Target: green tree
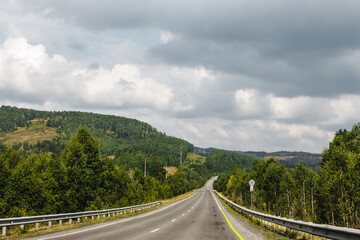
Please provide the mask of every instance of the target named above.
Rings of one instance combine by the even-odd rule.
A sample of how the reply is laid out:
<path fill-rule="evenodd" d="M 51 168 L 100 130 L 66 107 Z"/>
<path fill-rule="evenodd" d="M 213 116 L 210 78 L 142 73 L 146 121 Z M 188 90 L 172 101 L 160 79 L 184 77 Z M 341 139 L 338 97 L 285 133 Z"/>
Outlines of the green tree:
<path fill-rule="evenodd" d="M 88 129 L 84 127 L 80 127 L 76 135 L 73 136 L 65 149 L 63 156 L 64 165 L 65 165 L 67 173 L 67 190 L 65 194 L 65 199 L 69 211 L 76 211 L 83 210 L 87 207 L 88 203 L 95 200 L 97 196 L 97 190 L 101 183 L 101 174 L 103 170 L 103 161 L 100 156 L 99 148 L 99 144 L 91 135 Z"/>
<path fill-rule="evenodd" d="M 320 214 L 324 221 L 334 224 L 345 226 L 359 226 L 360 204 L 360 124 L 358 124 L 353 127 L 351 131 L 343 130 L 339 130 L 335 135 L 333 141 L 329 144 L 329 148 L 323 152 L 323 160 L 320 173 L 322 190 L 320 194 L 321 201 L 320 202 L 321 205 Z"/>

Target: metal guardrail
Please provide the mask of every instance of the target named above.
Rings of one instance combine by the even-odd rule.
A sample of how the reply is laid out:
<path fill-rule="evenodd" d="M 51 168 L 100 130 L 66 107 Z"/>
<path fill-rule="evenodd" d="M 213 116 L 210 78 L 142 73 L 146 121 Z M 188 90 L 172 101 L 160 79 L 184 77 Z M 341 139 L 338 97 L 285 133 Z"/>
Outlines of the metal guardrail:
<path fill-rule="evenodd" d="M 316 224 L 311 222 L 306 222 L 274 216 L 253 211 L 238 205 L 220 195 L 217 191 L 214 190 L 218 196 L 226 202 L 226 203 L 234 208 L 243 212 L 246 214 L 262 220 L 280 225 L 289 228 L 303 232 L 310 233 L 310 234 L 332 239 L 345 240 L 360 240 L 360 230 L 351 228 L 331 226 L 331 225 L 320 224 Z"/>
<path fill-rule="evenodd" d="M 61 225 L 63 220 L 69 220 L 70 225 L 73 219 L 77 219 L 79 223 L 81 218 L 92 217 L 93 220 L 96 215 L 99 219 L 102 215 L 106 216 L 107 215 L 110 217 L 112 213 L 113 215 L 121 213 L 120 214 L 127 212 L 132 212 L 136 210 L 140 210 L 161 204 L 160 200 L 155 202 L 145 204 L 126 207 L 103 210 L 89 211 L 84 212 L 68 213 L 48 215 L 32 216 L 26 217 L 8 218 L 4 218 L 0 219 L 0 226 L 2 229 L 2 235 L 6 237 L 6 228 L 12 226 L 21 226 L 23 229 L 25 224 L 36 224 L 36 229 L 39 230 L 39 223 L 44 222 L 48 222 L 50 227 L 52 221 L 58 221 Z"/>

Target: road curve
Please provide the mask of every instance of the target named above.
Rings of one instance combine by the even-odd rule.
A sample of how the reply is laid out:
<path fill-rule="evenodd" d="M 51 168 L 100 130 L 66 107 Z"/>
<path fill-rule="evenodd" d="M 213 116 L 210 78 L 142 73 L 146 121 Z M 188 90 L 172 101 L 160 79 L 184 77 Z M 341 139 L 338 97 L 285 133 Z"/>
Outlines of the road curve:
<path fill-rule="evenodd" d="M 175 203 L 137 216 L 122 219 L 73 230 L 56 233 L 34 238 L 31 240 L 47 240 L 82 239 L 86 240 L 99 239 L 124 239 L 129 240 L 158 239 L 169 239 L 173 240 L 180 239 L 190 240 L 209 239 L 233 239 L 256 240 L 262 238 L 248 230 L 239 222 L 232 217 L 223 207 L 219 201 L 210 190 L 213 183 L 211 179 L 206 186 L 187 199 Z"/>

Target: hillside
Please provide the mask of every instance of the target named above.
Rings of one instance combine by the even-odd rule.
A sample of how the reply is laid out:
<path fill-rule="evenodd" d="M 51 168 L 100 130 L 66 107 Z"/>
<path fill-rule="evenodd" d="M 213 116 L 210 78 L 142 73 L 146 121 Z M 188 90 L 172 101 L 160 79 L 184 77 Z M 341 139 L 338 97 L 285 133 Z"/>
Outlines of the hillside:
<path fill-rule="evenodd" d="M 42 142 L 48 140 L 52 140 L 60 135 L 56 132 L 56 128 L 46 126 L 46 121 L 42 119 L 36 119 L 29 122 L 28 126 L 24 127 L 18 127 L 16 131 L 10 132 L 0 132 L 0 141 L 2 141 L 4 145 L 8 146 L 15 146 L 21 144 L 22 147 L 26 143 L 34 146 L 38 142 Z"/>
<path fill-rule="evenodd" d="M 184 156 L 193 151 L 193 145 L 184 140 L 168 136 L 158 131 L 150 125 L 144 122 L 129 118 L 91 113 L 68 111 L 59 112 L 51 111 L 41 111 L 5 106 L 0 107 L 0 108 L 0 145 L 11 146 L 16 149 L 20 149 L 31 150 L 37 152 L 45 152 L 60 153 L 64 148 L 71 136 L 75 134 L 79 126 L 84 126 L 89 129 L 92 135 L 99 140 L 101 154 L 115 158 L 115 162 L 119 156 L 126 160 L 126 165 L 130 165 L 130 167 L 137 167 L 145 157 L 157 159 L 163 165 L 175 166 L 179 165 L 179 157 L 181 149 Z M 125 163 L 118 160 L 121 165 Z"/>

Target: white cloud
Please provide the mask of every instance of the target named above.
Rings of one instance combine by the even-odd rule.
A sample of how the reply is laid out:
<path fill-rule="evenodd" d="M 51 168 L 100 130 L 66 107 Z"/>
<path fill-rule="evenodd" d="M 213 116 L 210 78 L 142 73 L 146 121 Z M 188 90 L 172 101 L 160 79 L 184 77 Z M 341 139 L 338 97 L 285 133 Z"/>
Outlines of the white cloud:
<path fill-rule="evenodd" d="M 0 89 L 3 92 L 13 93 L 15 98 L 19 95 L 24 94 L 38 98 L 40 95 L 44 98 L 55 95 L 55 96 L 64 91 L 64 88 L 60 86 L 65 85 L 68 80 L 68 75 L 73 67 L 72 65 L 65 60 L 62 56 L 58 55 L 49 56 L 45 51 L 45 47 L 42 44 L 34 45 L 29 44 L 25 38 L 8 38 L 0 47 Z"/>
<path fill-rule="evenodd" d="M 240 89 L 235 92 L 235 99 L 237 106 L 238 114 L 243 118 L 256 118 L 268 114 L 270 96 L 267 94 L 264 95 L 260 92 L 255 89 Z"/>
<path fill-rule="evenodd" d="M 160 41 L 164 44 L 166 44 L 174 40 L 175 38 L 174 36 L 170 31 L 166 30 L 161 30 L 160 33 Z"/>
<path fill-rule="evenodd" d="M 72 102 L 73 105 L 81 104 L 108 107 L 152 107 L 156 109 L 166 109 L 173 95 L 171 89 L 151 78 L 142 76 L 138 67 L 134 65 L 116 65 L 110 70 L 102 68 L 94 69 L 84 69 L 75 62 L 69 62 L 63 57 L 59 55 L 49 56 L 46 52 L 44 45 L 30 45 L 25 38 L 8 38 L 0 48 L 0 91 L 4 93 L 9 93 L 8 99 L 21 99 L 25 93 L 29 98 L 44 102 L 50 99 L 60 102 Z"/>
<path fill-rule="evenodd" d="M 102 68 L 94 70 L 84 70 L 80 72 L 81 76 L 84 80 L 85 91 L 83 97 L 86 103 L 91 104 L 96 104 L 115 107 L 153 107 L 159 109 L 166 109 L 173 95 L 173 94 L 170 88 L 158 83 L 154 79 L 141 76 L 139 68 L 133 65 L 115 65 L 111 71 Z"/>
<path fill-rule="evenodd" d="M 309 108 L 310 107 L 311 109 L 311 104 L 313 103 L 312 98 L 305 96 L 301 96 L 299 97 L 292 98 L 276 97 L 272 97 L 270 101 L 271 101 L 271 106 L 273 109 L 274 114 L 276 119 L 291 119 L 298 118 L 300 114 L 304 114 Z"/>
<path fill-rule="evenodd" d="M 360 96 L 358 95 L 343 95 L 338 98 L 329 100 L 329 103 L 333 109 L 333 110 L 336 115 L 337 116 L 333 118 L 329 118 L 329 124 L 338 124 L 345 125 L 354 124 L 360 121 L 359 119 L 360 113 L 360 106 L 359 104 L 360 100 Z"/>

